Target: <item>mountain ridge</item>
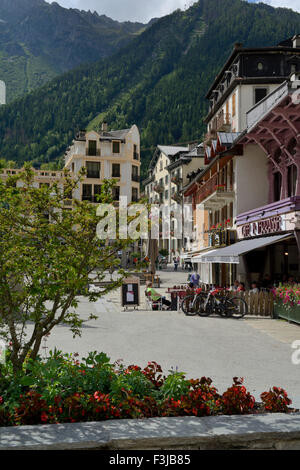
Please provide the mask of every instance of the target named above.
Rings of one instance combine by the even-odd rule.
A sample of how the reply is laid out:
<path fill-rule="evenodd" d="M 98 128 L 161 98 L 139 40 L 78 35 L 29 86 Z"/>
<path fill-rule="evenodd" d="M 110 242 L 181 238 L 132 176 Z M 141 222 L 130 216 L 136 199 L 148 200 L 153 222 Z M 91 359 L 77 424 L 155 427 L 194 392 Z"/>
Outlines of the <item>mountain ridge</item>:
<path fill-rule="evenodd" d="M 8 102 L 44 84 L 56 76 L 74 68 L 84 63 L 90 63 L 111 55 L 132 40 L 135 35 L 143 31 L 148 26 L 137 22 L 119 22 L 100 14 L 77 9 L 67 9 L 55 2 L 50 4 L 42 0 L 0 0 L 0 74 L 0 78 L 6 82 Z"/>
<path fill-rule="evenodd" d="M 88 127 L 98 129 L 104 119 L 112 129 L 128 128 L 135 123 L 141 129 L 143 173 L 145 173 L 152 150 L 156 145 L 201 140 L 205 127 L 203 120 L 208 108 L 205 96 L 212 82 L 232 51 L 235 43 L 240 42 L 249 47 L 272 46 L 300 32 L 300 14 L 287 9 L 275 9 L 267 5 L 248 3 L 241 0 L 200 0 L 186 11 L 177 11 L 158 20 L 126 46 L 111 57 L 88 66 L 82 66 L 55 79 L 46 85 L 0 110 L 0 156 L 10 160 L 16 160 L 20 166 L 25 160 L 31 160 L 36 165 L 56 161 L 63 162 L 64 151 L 70 144 L 77 130 Z"/>

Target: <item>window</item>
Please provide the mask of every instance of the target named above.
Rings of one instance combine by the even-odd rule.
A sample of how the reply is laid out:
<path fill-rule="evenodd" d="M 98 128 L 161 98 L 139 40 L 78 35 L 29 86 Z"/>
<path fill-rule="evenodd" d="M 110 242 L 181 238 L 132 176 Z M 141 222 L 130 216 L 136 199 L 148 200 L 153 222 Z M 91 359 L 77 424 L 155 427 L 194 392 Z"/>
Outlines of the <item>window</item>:
<path fill-rule="evenodd" d="M 96 156 L 97 154 L 97 142 L 93 140 L 89 140 L 91 141 L 88 141 L 88 155 L 91 156 Z"/>
<path fill-rule="evenodd" d="M 223 167 L 218 176 L 219 184 L 221 187 L 221 189 L 226 189 L 227 185 L 227 174 L 226 167 Z"/>
<path fill-rule="evenodd" d="M 266 88 L 255 88 L 254 93 L 254 104 L 256 104 L 262 100 L 268 93 L 268 89 Z"/>
<path fill-rule="evenodd" d="M 100 162 L 86 162 L 86 170 L 87 172 L 86 177 L 88 178 L 92 178 L 99 179 L 100 177 L 100 169 L 101 167 Z"/>
<path fill-rule="evenodd" d="M 120 143 L 121 142 L 113 141 L 112 146 L 114 155 L 116 153 L 120 153 Z"/>
<path fill-rule="evenodd" d="M 132 188 L 132 202 L 137 202 L 138 200 L 138 189 L 136 188 Z"/>
<path fill-rule="evenodd" d="M 120 176 L 120 164 L 112 164 L 112 177 L 119 178 Z"/>
<path fill-rule="evenodd" d="M 222 217 L 222 221 L 224 224 L 225 227 L 225 223 L 227 219 L 227 206 L 224 206 L 222 209 L 221 213 Z"/>
<path fill-rule="evenodd" d="M 167 189 L 165 192 L 165 201 L 167 201 L 169 196 L 169 193 Z"/>
<path fill-rule="evenodd" d="M 234 182 L 234 173 L 233 164 L 233 160 L 230 160 L 229 165 L 229 180 L 230 190 L 234 189 L 233 188 Z"/>
<path fill-rule="evenodd" d="M 115 186 L 113 189 L 113 194 L 112 192 L 113 198 L 116 201 L 118 201 L 120 197 L 120 188 L 119 186 Z"/>
<path fill-rule="evenodd" d="M 229 102 L 227 99 L 226 103 L 225 114 L 225 123 L 228 124 L 229 124 Z"/>
<path fill-rule="evenodd" d="M 235 116 L 236 114 L 236 94 L 234 93 L 232 97 L 232 116 Z"/>
<path fill-rule="evenodd" d="M 101 195 L 101 185 L 94 185 L 94 202 L 98 202 L 100 198 L 96 197 Z"/>
<path fill-rule="evenodd" d="M 64 186 L 64 199 L 68 200 L 72 199 L 72 192 L 71 188 Z"/>
<path fill-rule="evenodd" d="M 288 167 L 288 197 L 290 197 L 295 196 L 296 192 L 297 174 L 297 167 L 293 164 Z"/>
<path fill-rule="evenodd" d="M 282 176 L 280 172 L 276 172 L 274 175 L 274 202 L 277 201 L 279 201 L 281 198 L 281 190 L 282 180 Z"/>
<path fill-rule="evenodd" d="M 233 218 L 233 203 L 230 203 L 229 210 L 229 217 L 231 220 L 232 222 Z"/>
<path fill-rule="evenodd" d="M 219 223 L 220 222 L 219 217 L 219 211 L 215 211 L 214 216 L 214 223 L 215 225 Z"/>
<path fill-rule="evenodd" d="M 72 171 L 74 174 L 75 169 L 75 165 L 73 161 L 72 166 Z"/>
<path fill-rule="evenodd" d="M 134 149 L 133 156 L 134 160 L 139 160 L 139 155 L 137 145 L 134 145 Z"/>
<path fill-rule="evenodd" d="M 85 201 L 85 200 L 92 201 L 92 185 L 90 184 L 83 184 L 82 189 L 82 200 Z"/>
<path fill-rule="evenodd" d="M 166 175 L 165 180 L 165 184 L 168 184 L 168 175 Z"/>
<path fill-rule="evenodd" d="M 132 181 L 137 182 L 139 182 L 139 168 L 137 166 L 133 165 L 132 168 Z"/>

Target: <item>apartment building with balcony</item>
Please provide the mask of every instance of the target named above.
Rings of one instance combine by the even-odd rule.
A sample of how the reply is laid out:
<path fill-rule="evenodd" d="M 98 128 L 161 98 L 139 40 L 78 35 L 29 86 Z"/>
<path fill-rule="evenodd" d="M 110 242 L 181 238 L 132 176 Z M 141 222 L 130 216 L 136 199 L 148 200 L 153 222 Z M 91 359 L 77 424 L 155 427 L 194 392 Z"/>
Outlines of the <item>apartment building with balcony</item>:
<path fill-rule="evenodd" d="M 80 200 L 86 200 L 92 202 L 97 202 L 97 196 L 101 190 L 101 185 L 104 179 L 112 179 L 116 181 L 116 185 L 114 189 L 114 198 L 116 202 L 122 197 L 126 197 L 128 203 L 138 201 L 140 196 L 140 137 L 138 128 L 134 124 L 130 129 L 120 130 L 108 130 L 107 124 L 103 123 L 101 132 L 89 131 L 91 132 L 82 131 L 78 132 L 71 146 L 67 150 L 65 157 L 65 168 L 76 175 L 83 166 L 86 170 L 85 176 L 75 192 L 74 197 Z"/>
<path fill-rule="evenodd" d="M 215 79 L 206 96 L 209 101 L 209 110 L 205 120 L 207 127 L 206 141 L 210 142 L 216 138 L 217 132 L 242 132 L 246 127 L 246 115 L 247 111 L 269 94 L 280 84 L 289 78 L 291 74 L 299 67 L 300 57 L 300 36 L 298 35 L 280 43 L 276 46 L 256 48 L 245 48 L 237 42 L 232 53 Z"/>
<path fill-rule="evenodd" d="M 39 170 L 33 169 L 34 175 L 33 187 L 38 188 L 44 185 L 51 187 L 50 186 L 55 183 L 61 183 L 61 187 L 64 188 L 62 183 L 64 176 L 63 170 L 58 171 L 48 170 Z M 0 178 L 5 179 L 11 176 L 17 175 L 22 173 L 24 171 L 21 169 L 1 169 L 0 174 Z M 17 186 L 22 186 L 22 182 L 17 182 Z"/>
<path fill-rule="evenodd" d="M 93 131 L 89 132 L 83 131 L 78 132 L 65 154 L 65 169 L 69 170 L 71 176 L 75 178 L 83 166 L 86 171 L 85 176 L 71 195 L 65 201 L 65 208 L 72 208 L 72 199 L 98 203 L 97 195 L 101 193 L 101 186 L 104 179 L 112 179 L 116 181 L 116 185 L 114 189 L 114 198 L 117 204 L 121 196 L 127 197 L 128 204 L 139 200 L 140 196 L 140 137 L 138 128 L 134 125 L 129 129 L 114 131 L 108 131 L 107 126 L 104 124 L 100 133 Z M 60 182 L 63 189 L 64 171 L 40 170 L 33 169 L 34 173 L 34 186 L 49 185 Z M 5 169 L 1 171 L 0 177 L 3 178 L 20 173 L 22 169 Z"/>
<path fill-rule="evenodd" d="M 292 75 L 290 80 L 285 82 L 250 110 L 247 114 L 247 128 L 234 143 L 233 150 L 238 147 L 245 157 L 251 148 L 252 155 L 255 151 L 263 151 L 266 158 L 268 171 L 265 183 L 265 199 L 258 205 L 254 205 L 246 211 L 239 212 L 236 220 L 239 243 L 234 246 L 231 254 L 232 262 L 239 263 L 241 276 L 249 283 L 267 274 L 271 275 L 274 282 L 279 282 L 290 277 L 300 280 L 300 66 L 298 72 Z M 220 251 L 219 259 L 229 254 Z M 260 189 L 254 186 L 255 190 Z"/>
<path fill-rule="evenodd" d="M 175 255 L 177 257 L 181 255 L 185 243 L 183 231 L 181 238 L 178 238 L 176 232 L 176 223 L 175 218 L 172 218 L 172 212 L 176 206 L 180 205 L 181 211 L 183 206 L 182 190 L 188 180 L 188 177 L 191 172 L 196 171 L 204 166 L 204 153 L 203 144 L 192 143 L 185 146 L 166 146 L 158 145 L 151 162 L 150 165 L 148 178 L 143 183 L 145 189 L 145 193 L 150 204 L 158 204 L 162 207 L 168 208 L 170 215 L 170 219 L 169 230 L 164 234 L 166 238 L 161 238 L 159 244 L 159 248 L 168 249 L 170 262 Z M 163 237 L 163 231 L 161 226 L 160 235 Z M 183 218 L 181 224 L 184 226 Z"/>
<path fill-rule="evenodd" d="M 253 281 L 258 282 L 268 274 L 276 284 L 292 277 L 299 280 L 300 276 L 300 118 L 300 67 L 299 72 L 292 74 L 291 79 L 283 83 L 246 113 L 247 127 L 234 141 L 229 151 L 222 153 L 227 156 L 239 154 L 242 160 L 251 162 L 258 154 L 265 163 L 265 178 L 262 182 L 254 168 L 248 178 L 252 181 L 252 190 L 249 194 L 249 208 L 237 213 L 235 221 L 237 240 L 234 244 L 218 249 L 213 249 L 199 256 L 200 265 L 218 267 L 223 271 L 234 268 L 238 278 L 249 286 Z M 258 198 L 259 204 L 254 203 Z M 241 179 L 241 184 L 246 182 Z"/>
<path fill-rule="evenodd" d="M 249 141 L 247 146 L 236 144 L 249 126 L 249 119 L 254 119 L 255 109 L 269 97 L 280 93 L 280 86 L 300 68 L 300 46 L 299 35 L 276 46 L 269 48 L 243 49 L 241 45 L 236 45 L 235 49 L 214 82 L 207 95 L 210 100 L 210 108 L 206 120 L 208 127 L 204 144 L 206 168 L 196 176 L 184 189 L 184 197 L 192 199 L 194 211 L 194 238 L 198 241 L 191 256 L 192 260 L 198 268 L 202 281 L 206 283 L 231 284 L 237 276 L 244 282 L 246 269 L 239 257 L 239 263 L 221 262 L 216 256 L 210 255 L 210 251 L 219 251 L 226 246 L 233 246 L 238 239 L 237 224 L 237 217 L 253 208 L 261 206 L 267 201 L 269 189 L 268 184 L 270 169 L 268 157 L 263 146 L 257 144 L 255 140 Z M 251 115 L 246 113 L 253 107 Z"/>

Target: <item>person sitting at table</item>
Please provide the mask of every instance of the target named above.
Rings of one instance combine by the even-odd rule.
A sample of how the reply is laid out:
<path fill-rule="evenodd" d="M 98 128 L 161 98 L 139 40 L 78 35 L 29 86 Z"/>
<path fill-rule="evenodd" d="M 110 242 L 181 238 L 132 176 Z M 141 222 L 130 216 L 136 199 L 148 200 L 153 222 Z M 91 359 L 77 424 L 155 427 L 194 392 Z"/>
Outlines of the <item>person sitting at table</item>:
<path fill-rule="evenodd" d="M 245 290 L 245 284 L 242 282 L 241 281 L 237 289 L 237 292 L 244 292 Z"/>
<path fill-rule="evenodd" d="M 161 301 L 163 305 L 167 306 L 169 309 L 171 305 L 171 302 L 164 297 L 159 294 L 153 287 L 153 286 L 152 282 L 148 281 L 146 287 L 146 296 L 147 294 L 150 298 L 152 302 L 159 302 Z"/>
<path fill-rule="evenodd" d="M 251 284 L 250 294 L 251 293 L 259 293 L 259 289 L 257 283 L 258 282 L 253 281 Z"/>

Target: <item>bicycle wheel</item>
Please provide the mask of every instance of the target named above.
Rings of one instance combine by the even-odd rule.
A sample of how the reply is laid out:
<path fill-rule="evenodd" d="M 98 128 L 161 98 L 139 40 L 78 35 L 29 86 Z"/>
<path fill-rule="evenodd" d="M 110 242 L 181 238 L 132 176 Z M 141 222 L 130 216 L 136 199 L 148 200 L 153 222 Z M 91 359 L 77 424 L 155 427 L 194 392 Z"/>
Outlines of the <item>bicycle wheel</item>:
<path fill-rule="evenodd" d="M 200 317 L 205 317 L 209 316 L 212 312 L 212 307 L 210 299 L 206 304 L 207 297 L 205 294 L 201 294 L 199 295 L 198 295 L 195 301 L 195 306 L 197 313 Z"/>
<path fill-rule="evenodd" d="M 244 299 L 243 299 L 239 297 L 234 297 L 226 300 L 226 310 L 227 316 L 238 319 L 244 317 L 248 312 L 248 306 Z"/>
<path fill-rule="evenodd" d="M 215 313 L 223 318 L 228 318 L 228 315 L 226 310 L 226 306 L 224 302 L 220 303 L 215 305 Z"/>
<path fill-rule="evenodd" d="M 194 295 L 190 295 L 186 297 L 185 297 L 182 302 L 181 304 L 181 308 L 184 314 L 188 316 L 194 316 L 198 313 L 197 312 L 194 305 Z"/>
<path fill-rule="evenodd" d="M 215 297 L 214 309 L 215 313 L 222 317 L 223 318 L 227 318 L 228 316 L 226 309 L 226 298 L 224 297 Z"/>

